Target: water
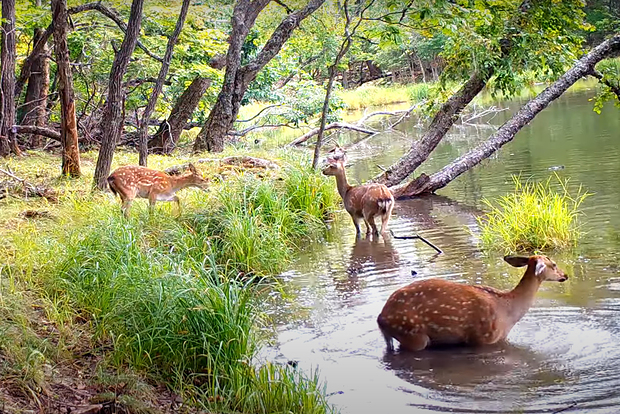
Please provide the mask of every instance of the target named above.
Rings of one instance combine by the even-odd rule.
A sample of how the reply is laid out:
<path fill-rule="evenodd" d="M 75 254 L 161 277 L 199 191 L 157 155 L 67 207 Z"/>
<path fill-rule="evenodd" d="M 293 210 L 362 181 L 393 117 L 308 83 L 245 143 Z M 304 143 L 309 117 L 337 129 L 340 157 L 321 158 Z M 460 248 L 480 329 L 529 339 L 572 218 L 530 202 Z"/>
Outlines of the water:
<path fill-rule="evenodd" d="M 396 234 L 409 235 L 418 232 L 445 251 L 439 257 L 427 246 L 416 240 L 355 240 L 354 229 L 346 212 L 335 221 L 326 242 L 311 244 L 282 277 L 294 300 L 275 309 L 273 317 L 279 322 L 277 346 L 272 349 L 274 359 L 299 361 L 300 369 L 318 368 L 331 394 L 330 401 L 343 413 L 396 413 L 451 412 L 501 413 L 510 412 L 541 413 L 559 412 L 600 413 L 615 412 L 614 406 L 620 406 L 620 257 L 620 162 L 620 116 L 610 106 L 600 115 L 595 114 L 588 99 L 593 92 L 569 93 L 550 106 L 493 157 L 440 191 L 440 196 L 397 202 L 391 227 Z M 519 281 L 523 270 L 512 268 L 495 255 L 485 256 L 476 242 L 477 215 L 482 214 L 482 197 L 493 198 L 513 190 L 511 174 L 542 181 L 555 174 L 571 178 L 574 188 L 581 184 L 593 195 L 584 202 L 582 222 L 587 233 L 575 250 L 552 256 L 571 277 L 565 284 L 545 282 L 538 293 L 534 306 L 509 334 L 508 343 L 485 349 L 457 348 L 388 354 L 375 320 L 389 295 L 398 288 L 418 279 L 437 277 L 510 289 Z M 350 182 L 360 182 L 379 171 L 377 165 L 390 165 L 408 146 L 408 141 L 422 130 L 412 123 L 400 125 L 398 132 L 376 136 L 349 153 L 353 166 L 348 173 Z M 454 129 L 419 172 L 432 173 L 485 138 L 493 131 L 489 126 L 459 127 Z M 520 104 L 510 101 L 491 123 L 499 126 Z"/>

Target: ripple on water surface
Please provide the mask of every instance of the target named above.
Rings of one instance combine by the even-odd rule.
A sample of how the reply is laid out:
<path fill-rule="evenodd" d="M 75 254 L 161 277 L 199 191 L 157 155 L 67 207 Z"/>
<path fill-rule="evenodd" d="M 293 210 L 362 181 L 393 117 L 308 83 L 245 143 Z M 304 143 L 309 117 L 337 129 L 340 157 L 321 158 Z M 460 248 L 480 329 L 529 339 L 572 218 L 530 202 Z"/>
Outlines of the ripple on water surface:
<path fill-rule="evenodd" d="M 390 227 L 397 236 L 419 233 L 445 251 L 439 256 L 421 241 L 389 238 L 355 240 L 350 219 L 345 214 L 332 230 L 329 242 L 312 244 L 289 271 L 282 276 L 296 301 L 274 308 L 274 318 L 280 322 L 278 347 L 269 350 L 277 360 L 298 360 L 300 368 L 318 367 L 331 395 L 330 400 L 343 413 L 409 413 L 413 412 L 538 413 L 610 413 L 620 411 L 620 393 L 620 248 L 620 146 L 616 145 L 620 119 L 610 111 L 599 117 L 593 113 L 587 95 L 573 94 L 546 109 L 493 159 L 459 178 L 437 196 L 397 203 Z M 551 255 L 571 276 L 566 283 L 543 283 L 532 308 L 510 333 L 507 343 L 482 349 L 455 348 L 409 353 L 387 353 L 375 320 L 389 295 L 396 289 L 413 281 L 435 276 L 471 284 L 481 283 L 508 290 L 518 283 L 523 270 L 510 267 L 500 259 L 502 251 L 486 257 L 476 244 L 477 222 L 483 197 L 493 198 L 512 190 L 511 173 L 544 181 L 554 173 L 549 166 L 565 166 L 555 172 L 594 194 L 584 202 L 583 229 L 588 232 L 574 251 Z M 361 180 L 374 174 L 373 165 L 389 165 L 399 153 L 380 149 L 391 144 L 385 134 L 367 144 L 367 150 L 376 157 L 364 163 L 363 154 L 351 154 L 356 161 L 350 177 Z M 440 145 L 425 171 L 438 168 L 472 146 L 472 142 L 451 135 L 449 142 Z"/>

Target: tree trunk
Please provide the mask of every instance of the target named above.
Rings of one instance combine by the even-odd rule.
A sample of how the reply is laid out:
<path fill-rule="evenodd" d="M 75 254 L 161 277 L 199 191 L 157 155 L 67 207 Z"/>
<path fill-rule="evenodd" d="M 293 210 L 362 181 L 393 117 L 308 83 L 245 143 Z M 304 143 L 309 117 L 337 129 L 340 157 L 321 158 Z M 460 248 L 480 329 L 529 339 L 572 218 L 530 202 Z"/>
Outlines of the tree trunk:
<path fill-rule="evenodd" d="M 54 27 L 54 46 L 57 66 L 58 88 L 61 106 L 61 141 L 63 149 L 62 166 L 62 174 L 77 177 L 81 176 L 76 116 L 72 74 L 69 59 L 69 52 L 67 43 L 68 23 L 68 16 L 66 0 L 52 0 L 51 4 Z"/>
<path fill-rule="evenodd" d="M 310 0 L 304 8 L 285 17 L 258 54 L 254 59 L 242 67 L 241 62 L 242 46 L 246 37 L 259 14 L 269 2 L 269 0 L 238 0 L 233 13 L 232 22 L 232 29 L 226 61 L 227 63 L 225 77 L 223 86 L 204 126 L 197 137 L 194 146 L 194 151 L 199 152 L 205 150 L 212 152 L 223 152 L 225 137 L 231 129 L 237 116 L 240 105 L 248 86 L 255 78 L 257 74 L 280 50 L 283 45 L 303 20 L 321 6 L 325 0 Z"/>
<path fill-rule="evenodd" d="M 48 51 L 45 44 L 41 53 L 36 56 L 32 63 L 30 75 L 26 92 L 25 102 L 22 108 L 19 124 L 45 127 L 47 117 L 46 115 L 47 99 L 49 88 L 49 62 L 47 56 Z M 45 137 L 33 133 L 29 138 L 29 145 L 33 148 L 40 148 L 44 143 Z M 33 44 L 37 44 L 44 35 L 45 29 L 38 28 L 34 30 Z"/>
<path fill-rule="evenodd" d="M 15 84 L 16 37 L 15 34 L 15 0 L 2 0 L 2 28 L 0 52 L 1 75 L 0 90 L 1 103 L 0 142 L 0 156 L 6 157 L 12 152 L 16 155 L 22 155 L 16 141 L 16 133 L 13 127 L 16 119 L 14 90 Z"/>
<path fill-rule="evenodd" d="M 424 162 L 440 142 L 456 120 L 458 115 L 478 94 L 483 89 L 491 75 L 491 69 L 485 73 L 475 72 L 465 84 L 451 97 L 442 106 L 433 119 L 426 132 L 422 138 L 413 142 L 411 147 L 408 152 L 373 181 L 382 183 L 391 186 L 398 184 L 408 177 L 416 168 Z"/>
<path fill-rule="evenodd" d="M 115 148 L 121 134 L 122 127 L 124 123 L 124 92 L 122 84 L 123 77 L 125 73 L 131 56 L 135 48 L 140 31 L 144 0 L 133 0 L 126 32 L 120 48 L 114 59 L 110 74 L 107 100 L 103 112 L 101 123 L 101 145 L 94 176 L 94 186 L 101 190 L 107 189 L 107 178 L 109 174 Z"/>
<path fill-rule="evenodd" d="M 162 122 L 158 130 L 153 136 L 149 142 L 149 148 L 152 153 L 161 154 L 170 154 L 175 147 L 186 124 L 191 117 L 205 92 L 211 83 L 210 79 L 200 77 L 196 77 L 186 89 L 177 101 L 167 120 Z"/>
<path fill-rule="evenodd" d="M 173 49 L 177 41 L 182 29 L 188 12 L 190 0 L 183 0 L 179 16 L 174 30 L 168 41 L 167 47 L 159 73 L 146 107 L 142 115 L 142 119 L 139 126 L 138 133 L 139 157 L 139 165 L 143 166 L 147 166 L 148 147 L 147 143 L 149 122 L 159 96 L 163 88 L 163 85 L 169 69 L 172 58 Z"/>
<path fill-rule="evenodd" d="M 406 186 L 394 190 L 399 199 L 426 193 L 432 193 L 445 186 L 457 177 L 487 158 L 504 145 L 512 140 L 519 130 L 529 123 L 535 116 L 548 106 L 551 102 L 559 97 L 571 86 L 581 78 L 591 73 L 598 62 L 607 57 L 612 53 L 620 50 L 620 33 L 599 45 L 582 58 L 569 70 L 554 83 L 526 104 L 509 120 L 500 127 L 488 140 L 429 177 L 423 174 Z"/>

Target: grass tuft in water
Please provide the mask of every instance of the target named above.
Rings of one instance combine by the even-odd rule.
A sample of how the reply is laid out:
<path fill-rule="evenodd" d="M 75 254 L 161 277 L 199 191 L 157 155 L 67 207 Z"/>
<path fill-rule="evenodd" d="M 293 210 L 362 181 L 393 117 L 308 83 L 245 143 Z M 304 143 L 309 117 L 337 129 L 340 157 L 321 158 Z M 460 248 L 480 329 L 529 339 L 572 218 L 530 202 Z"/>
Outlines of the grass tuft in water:
<path fill-rule="evenodd" d="M 556 175 L 559 185 L 559 192 L 551 184 L 551 179 L 541 183 L 524 182 L 517 176 L 513 176 L 515 188 L 514 192 L 501 197 L 495 202 L 482 200 L 489 210 L 488 215 L 478 218 L 481 233 L 480 238 L 484 248 L 502 250 L 509 252 L 542 250 L 564 248 L 575 245 L 581 234 L 577 221 L 580 205 L 589 194 L 579 187 L 575 194 L 571 194 L 568 189 L 568 179 L 562 180 Z"/>

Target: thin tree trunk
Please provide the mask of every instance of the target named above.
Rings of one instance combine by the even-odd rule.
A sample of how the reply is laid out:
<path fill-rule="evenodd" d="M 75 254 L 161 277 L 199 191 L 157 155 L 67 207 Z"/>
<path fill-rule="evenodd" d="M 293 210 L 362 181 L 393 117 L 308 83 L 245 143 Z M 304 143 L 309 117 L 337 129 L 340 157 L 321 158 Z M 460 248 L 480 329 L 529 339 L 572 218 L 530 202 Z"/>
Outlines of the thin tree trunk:
<path fill-rule="evenodd" d="M 0 90 L 1 105 L 0 140 L 0 156 L 4 157 L 9 155 L 12 151 L 15 155 L 22 155 L 16 141 L 16 133 L 13 127 L 16 118 L 14 90 L 15 84 L 16 37 L 15 34 L 15 0 L 2 0 L 2 28 L 0 52 L 1 75 Z"/>
<path fill-rule="evenodd" d="M 124 120 L 124 91 L 122 85 L 122 81 L 132 54 L 136 46 L 141 25 L 144 0 L 133 0 L 126 32 L 120 48 L 114 59 L 110 74 L 107 100 L 103 112 L 101 123 L 101 146 L 94 174 L 94 187 L 104 191 L 107 187 L 107 178 L 109 174 L 115 148 L 120 137 Z"/>
<path fill-rule="evenodd" d="M 190 0 L 184 0 L 182 4 L 178 19 L 174 30 L 168 41 L 167 48 L 164 56 L 162 65 L 152 92 L 146 107 L 142 115 L 142 119 L 139 126 L 138 133 L 139 157 L 139 165 L 143 166 L 147 166 L 148 148 L 148 127 L 151 116 L 155 108 L 156 103 L 160 94 L 171 63 L 173 50 L 183 27 L 188 12 Z"/>
<path fill-rule="evenodd" d="M 25 102 L 22 109 L 19 123 L 25 125 L 32 125 L 44 127 L 46 123 L 46 114 L 47 98 L 49 87 L 49 62 L 47 57 L 48 49 L 44 47 L 41 54 L 37 55 L 32 64 L 32 71 L 28 80 L 28 84 L 26 92 Z M 31 148 L 38 148 L 42 146 L 45 140 L 45 137 L 33 133 L 29 138 L 29 144 Z M 38 28 L 34 30 L 33 44 L 36 44 L 42 37 L 44 33 L 44 29 Z"/>
<path fill-rule="evenodd" d="M 149 148 L 152 153 L 161 154 L 170 154 L 175 147 L 186 124 L 192 116 L 205 92 L 211 83 L 210 79 L 200 77 L 196 77 L 186 89 L 176 102 L 167 120 L 162 122 L 158 130 L 153 136 L 149 142 Z"/>
<path fill-rule="evenodd" d="M 581 78 L 591 73 L 597 63 L 611 54 L 620 50 L 620 33 L 599 45 L 582 58 L 569 70 L 554 83 L 526 104 L 509 120 L 500 127 L 488 140 L 429 177 L 423 174 L 403 188 L 394 189 L 398 198 L 405 198 L 426 193 L 432 193 L 445 186 L 461 174 L 475 166 L 498 150 L 513 139 L 517 133 L 554 100 L 561 96 L 566 90 Z"/>
<path fill-rule="evenodd" d="M 67 43 L 68 25 L 68 16 L 66 0 L 52 0 L 51 4 L 54 27 L 54 45 L 57 67 L 58 85 L 58 89 L 61 105 L 61 141 L 63 149 L 62 166 L 62 174 L 77 177 L 81 176 L 80 165 L 80 160 L 78 142 L 78 137 L 72 74 L 69 59 L 69 52 Z"/>
<path fill-rule="evenodd" d="M 316 169 L 318 165 L 320 150 L 325 129 L 327 117 L 329 110 L 329 103 L 334 81 L 337 71 L 337 67 L 342 59 L 348 51 L 352 42 L 352 38 L 360 24 L 362 22 L 363 14 L 372 4 L 375 0 L 370 0 L 368 4 L 360 11 L 359 19 L 357 23 L 349 33 L 349 28 L 351 21 L 348 9 L 348 1 L 345 0 L 343 5 L 346 21 L 344 31 L 345 38 L 342 43 L 334 62 L 329 69 L 329 77 L 324 101 L 323 105 L 319 130 L 317 135 L 317 139 L 314 151 L 312 167 Z M 368 60 L 367 63 L 370 71 L 371 66 Z"/>
<path fill-rule="evenodd" d="M 277 55 L 284 44 L 303 20 L 321 6 L 326 0 L 310 0 L 303 9 L 288 15 L 275 30 L 268 41 L 255 58 L 244 66 L 241 66 L 241 48 L 246 37 L 254 23 L 258 15 L 269 2 L 268 0 L 238 0 L 233 13 L 232 28 L 226 62 L 227 62 L 225 77 L 223 86 L 204 126 L 198 135 L 194 144 L 194 151 L 199 152 L 205 150 L 212 152 L 223 152 L 225 138 L 232 128 L 238 113 L 241 102 L 249 85 L 255 78 L 257 74 L 271 59 Z"/>

